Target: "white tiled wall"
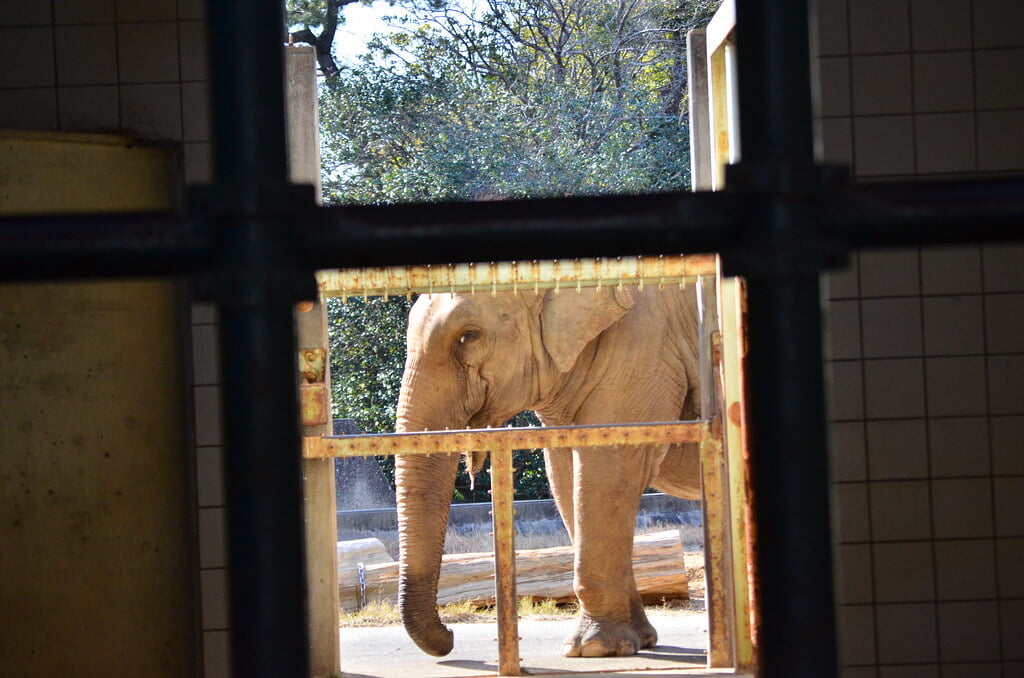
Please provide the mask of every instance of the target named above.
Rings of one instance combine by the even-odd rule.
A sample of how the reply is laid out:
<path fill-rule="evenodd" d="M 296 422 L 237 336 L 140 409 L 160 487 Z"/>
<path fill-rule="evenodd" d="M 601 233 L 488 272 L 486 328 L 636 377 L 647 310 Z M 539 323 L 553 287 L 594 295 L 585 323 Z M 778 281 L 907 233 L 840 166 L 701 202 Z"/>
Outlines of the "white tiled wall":
<path fill-rule="evenodd" d="M 206 53 L 201 0 L 54 0 L 50 2 L 0 2 L 0 129 L 119 133 L 136 137 L 180 143 L 183 153 L 183 169 L 187 183 L 205 182 L 209 174 L 209 140 L 206 86 Z M 215 318 L 210 307 L 195 307 L 193 314 L 193 353 L 200 546 L 201 589 L 205 674 L 209 678 L 228 675 L 226 572 L 224 540 L 225 512 L 221 465 Z"/>
<path fill-rule="evenodd" d="M 857 253 L 849 270 L 830 275 L 830 354 L 839 601 L 844 677 L 1024 676 L 1023 614 L 1024 548 L 1024 388 L 1024 246 L 965 246 Z M 819 0 L 822 130 L 826 160 L 851 164 L 857 181 L 987 176 L 1024 173 L 1024 4 L 1017 0 Z"/>

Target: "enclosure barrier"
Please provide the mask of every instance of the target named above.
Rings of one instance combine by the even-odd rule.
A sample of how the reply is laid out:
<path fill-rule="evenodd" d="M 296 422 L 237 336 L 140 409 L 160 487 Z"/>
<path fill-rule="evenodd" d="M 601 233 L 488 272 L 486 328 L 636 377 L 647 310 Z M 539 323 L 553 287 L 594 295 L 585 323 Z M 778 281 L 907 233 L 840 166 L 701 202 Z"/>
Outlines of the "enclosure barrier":
<path fill-rule="evenodd" d="M 411 295 L 415 293 L 431 294 L 437 292 L 465 293 L 551 289 L 630 285 L 677 284 L 695 281 L 700 275 L 715 275 L 717 256 L 712 254 L 680 255 L 671 256 L 650 256 L 610 257 L 453 264 L 436 266 L 361 268 L 319 271 L 317 277 L 321 295 L 327 297 Z"/>
<path fill-rule="evenodd" d="M 304 459 L 379 455 L 457 453 L 486 450 L 491 456 L 499 676 L 521 676 L 516 598 L 513 493 L 511 458 L 512 450 L 551 447 L 591 448 L 609 445 L 691 443 L 700 444 L 706 517 L 706 548 L 709 616 L 724 617 L 730 613 L 727 581 L 731 561 L 727 532 L 730 519 L 726 466 L 723 461 L 722 426 L 716 414 L 722 411 L 721 356 L 717 316 L 718 259 L 716 255 L 647 256 L 429 266 L 350 269 L 317 272 L 321 296 L 357 297 L 443 293 L 495 293 L 500 290 L 523 291 L 550 289 L 570 294 L 586 287 L 696 283 L 700 339 L 701 421 L 649 422 L 608 425 L 470 429 L 361 435 L 304 437 L 302 445 Z M 713 625 L 709 634 L 709 668 L 731 665 L 735 635 L 730 617 Z"/>

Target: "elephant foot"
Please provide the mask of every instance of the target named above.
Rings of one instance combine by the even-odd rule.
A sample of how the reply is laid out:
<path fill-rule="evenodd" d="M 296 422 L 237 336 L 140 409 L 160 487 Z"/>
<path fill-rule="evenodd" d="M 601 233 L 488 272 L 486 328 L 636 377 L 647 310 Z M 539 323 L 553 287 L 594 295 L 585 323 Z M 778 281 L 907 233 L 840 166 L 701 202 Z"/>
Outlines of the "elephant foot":
<path fill-rule="evenodd" d="M 657 633 L 644 617 L 641 624 L 637 625 L 636 615 L 632 615 L 631 621 L 602 621 L 582 616 L 575 632 L 566 639 L 560 653 L 565 657 L 593 657 L 630 656 L 635 654 L 641 649 L 653 646 L 657 643 Z"/>

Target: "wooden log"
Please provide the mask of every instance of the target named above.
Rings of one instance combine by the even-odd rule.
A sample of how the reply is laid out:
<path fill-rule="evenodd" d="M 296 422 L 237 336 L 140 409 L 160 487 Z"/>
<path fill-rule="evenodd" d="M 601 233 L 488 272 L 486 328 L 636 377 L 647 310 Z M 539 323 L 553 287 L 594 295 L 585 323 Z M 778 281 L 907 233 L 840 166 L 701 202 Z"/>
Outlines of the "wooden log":
<path fill-rule="evenodd" d="M 344 573 L 357 570 L 358 563 L 362 563 L 366 566 L 383 563 L 390 563 L 394 562 L 379 539 L 373 538 L 350 540 L 337 542 L 337 557 L 339 578 Z"/>
<path fill-rule="evenodd" d="M 678 529 L 635 537 L 634 543 L 634 573 L 639 591 L 645 603 L 652 604 L 688 598 L 688 583 Z M 552 599 L 562 602 L 573 601 L 573 547 L 555 547 L 550 549 L 518 550 L 516 559 L 517 593 L 518 597 L 529 596 L 535 600 Z M 438 605 L 468 600 L 480 605 L 494 604 L 494 561 L 491 553 L 451 554 L 443 557 L 439 584 Z M 381 563 L 366 566 L 364 571 L 365 601 L 386 600 L 397 602 L 398 563 Z M 339 590 L 342 610 L 350 613 L 359 607 L 359 581 L 357 572 L 353 569 L 339 573 Z"/>

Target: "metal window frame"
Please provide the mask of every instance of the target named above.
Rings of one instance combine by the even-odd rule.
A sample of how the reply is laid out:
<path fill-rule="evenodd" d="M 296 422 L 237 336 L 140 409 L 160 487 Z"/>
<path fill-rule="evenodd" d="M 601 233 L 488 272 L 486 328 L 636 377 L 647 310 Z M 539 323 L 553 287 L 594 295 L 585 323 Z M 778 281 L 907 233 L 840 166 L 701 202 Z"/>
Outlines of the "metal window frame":
<path fill-rule="evenodd" d="M 719 251 L 728 275 L 741 274 L 748 280 L 749 424 L 758 530 L 757 568 L 763 581 L 758 661 L 762 677 L 833 677 L 837 671 L 833 597 L 819 284 L 820 272 L 843 264 L 849 249 L 1020 240 L 1024 209 L 1024 182 L 1019 180 L 851 186 L 844 172 L 817 164 L 813 151 L 808 0 L 736 0 L 736 39 L 743 160 L 727 169 L 725 191 L 380 207 L 317 208 L 312 188 L 289 184 L 285 148 L 281 45 L 282 5 L 276 0 L 207 0 L 210 53 L 214 173 L 208 190 L 195 192 L 186 214 L 57 215 L 0 219 L 0 280 L 175 276 L 202 276 L 221 316 L 230 562 L 230 582 L 233 668 L 237 675 L 306 677 L 308 669 L 298 417 L 295 389 L 293 301 L 315 296 L 314 269 L 485 261 L 496 251 L 520 260 Z"/>

